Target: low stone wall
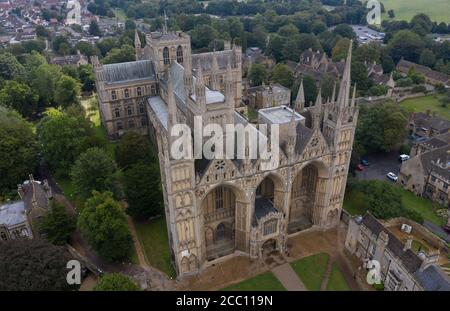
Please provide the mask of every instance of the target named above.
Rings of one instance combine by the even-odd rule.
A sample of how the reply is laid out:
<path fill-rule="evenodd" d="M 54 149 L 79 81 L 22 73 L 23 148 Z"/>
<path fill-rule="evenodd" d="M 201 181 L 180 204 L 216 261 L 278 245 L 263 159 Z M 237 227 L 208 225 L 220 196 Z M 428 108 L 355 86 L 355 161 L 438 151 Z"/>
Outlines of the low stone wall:
<path fill-rule="evenodd" d="M 394 218 L 387 221 L 383 221 L 383 222 L 387 228 L 395 226 L 399 227 L 403 224 L 407 224 L 411 226 L 414 234 L 414 231 L 418 232 L 425 240 L 429 245 L 436 249 L 447 248 L 446 242 L 434 234 L 426 228 L 420 224 L 416 222 L 406 218 L 402 217 Z"/>
<path fill-rule="evenodd" d="M 400 103 L 405 100 L 413 98 L 422 97 L 426 96 L 426 94 L 424 93 L 414 93 L 412 94 L 403 96 L 397 99 L 397 103 Z"/>

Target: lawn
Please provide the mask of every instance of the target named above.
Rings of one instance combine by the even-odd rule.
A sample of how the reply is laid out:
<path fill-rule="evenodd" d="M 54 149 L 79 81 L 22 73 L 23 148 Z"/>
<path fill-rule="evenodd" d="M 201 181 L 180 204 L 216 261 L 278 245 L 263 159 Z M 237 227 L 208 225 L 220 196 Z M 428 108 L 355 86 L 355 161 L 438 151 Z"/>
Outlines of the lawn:
<path fill-rule="evenodd" d="M 428 15 L 433 21 L 440 22 L 450 22 L 450 16 L 448 13 L 450 10 L 450 2 L 447 0 L 434 0 L 430 1 L 422 0 L 383 0 L 382 3 L 384 4 L 386 12 L 391 9 L 395 10 L 394 11 L 396 20 L 405 20 L 409 22 L 412 17 L 419 13 L 424 13 Z M 383 19 L 387 19 L 387 14 L 383 15 Z"/>
<path fill-rule="evenodd" d="M 329 280 L 328 281 L 327 287 L 327 291 L 349 291 L 351 290 L 349 286 L 345 280 L 340 270 L 335 263 L 334 265 L 333 263 L 332 270 Z"/>
<path fill-rule="evenodd" d="M 425 251 L 423 252 L 427 253 L 429 252 L 429 248 L 425 245 L 419 241 L 417 240 L 413 240 L 412 242 L 411 249 L 416 253 L 420 251 L 418 250 Z M 404 239 L 402 241 L 403 243 L 407 243 L 405 242 L 408 240 Z"/>
<path fill-rule="evenodd" d="M 320 290 L 321 285 L 324 274 L 325 273 L 329 258 L 329 255 L 325 253 L 321 253 L 300 259 L 291 263 L 292 268 L 296 272 L 298 276 L 302 281 L 308 290 L 315 291 Z"/>
<path fill-rule="evenodd" d="M 404 101 L 399 105 L 409 112 L 426 112 L 428 109 L 432 112 L 436 112 L 437 115 L 446 119 L 450 120 L 450 107 L 442 107 L 438 96 L 432 95 L 427 96 L 410 99 Z"/>
<path fill-rule="evenodd" d="M 258 275 L 252 278 L 248 279 L 236 284 L 231 285 L 222 289 L 222 291 L 286 291 L 286 290 L 279 280 L 278 280 L 272 272 L 269 271 Z"/>
<path fill-rule="evenodd" d="M 414 210 L 422 216 L 424 220 L 427 220 L 439 226 L 443 225 L 443 220 L 439 217 L 433 212 L 433 204 L 431 201 L 417 196 L 411 192 L 404 189 L 398 186 L 397 189 L 402 198 L 403 203 L 406 208 Z M 361 192 L 353 190 L 346 192 L 344 200 L 344 209 L 352 215 L 364 215 L 367 209 L 365 205 L 364 196 Z"/>
<path fill-rule="evenodd" d="M 144 251 L 148 263 L 152 266 L 162 271 L 172 277 L 176 277 L 175 271 L 172 265 L 167 230 L 166 221 L 164 217 L 160 217 L 147 222 L 135 222 L 135 225 L 138 237 Z"/>

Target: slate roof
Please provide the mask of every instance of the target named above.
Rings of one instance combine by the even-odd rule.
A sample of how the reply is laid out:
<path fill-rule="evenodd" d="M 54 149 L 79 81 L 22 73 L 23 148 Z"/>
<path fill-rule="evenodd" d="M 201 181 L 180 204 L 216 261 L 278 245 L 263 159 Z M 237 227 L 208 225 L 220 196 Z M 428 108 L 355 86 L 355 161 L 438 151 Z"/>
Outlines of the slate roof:
<path fill-rule="evenodd" d="M 197 68 L 201 65 L 203 71 L 210 71 L 212 67 L 213 60 L 214 54 L 216 58 L 218 66 L 220 70 L 226 70 L 229 59 L 232 64 L 232 68 L 234 68 L 236 64 L 234 55 L 235 57 L 236 50 L 223 50 L 225 51 L 207 52 L 208 53 L 194 54 L 192 56 L 192 65 L 193 69 Z"/>
<path fill-rule="evenodd" d="M 362 222 L 371 232 L 377 236 L 383 231 L 388 234 L 389 238 L 387 249 L 391 251 L 393 255 L 400 259 L 403 265 L 409 272 L 413 274 L 421 267 L 422 261 L 411 249 L 404 251 L 404 244 L 396 237 L 381 224 L 376 218 L 369 213 L 366 213 L 363 217 Z"/>
<path fill-rule="evenodd" d="M 431 79 L 436 80 L 444 84 L 448 84 L 450 80 L 450 76 L 444 73 L 437 71 L 431 69 L 431 68 L 424 66 L 408 61 L 401 59 L 397 65 L 396 69 L 404 73 L 408 73 L 411 68 L 414 68 L 415 71 L 422 74 Z"/>
<path fill-rule="evenodd" d="M 152 63 L 150 60 L 141 60 L 139 61 L 130 62 L 111 64 L 103 65 L 105 77 L 107 83 L 122 83 L 124 82 L 150 79 L 154 80 L 156 77 Z"/>
<path fill-rule="evenodd" d="M 437 173 L 448 180 L 450 180 L 450 169 L 441 167 L 433 164 L 433 161 L 435 164 L 438 160 L 445 165 L 450 162 L 450 145 L 446 145 L 446 146 L 423 153 L 419 155 L 423 167 L 425 172 L 429 172 L 433 171 Z"/>
<path fill-rule="evenodd" d="M 425 269 L 417 271 L 414 275 L 421 285 L 426 291 L 450 291 L 450 277 L 439 267 L 435 265 L 431 265 Z"/>
<path fill-rule="evenodd" d="M 449 131 L 450 129 L 450 121 L 442 118 L 436 115 L 427 114 L 427 113 L 420 112 L 418 113 L 414 113 L 413 116 L 413 120 L 415 124 L 416 127 L 421 127 L 429 129 L 431 128 L 440 132 L 440 133 L 444 133 Z"/>
<path fill-rule="evenodd" d="M 22 199 L 25 205 L 26 212 L 29 212 L 33 207 L 32 202 L 34 198 L 38 207 L 44 208 L 48 208 L 48 200 L 45 186 L 39 181 L 34 180 L 32 181 L 26 180 L 22 185 L 23 194 Z M 33 197 L 33 183 L 34 185 L 34 191 L 35 193 Z"/>
<path fill-rule="evenodd" d="M 23 201 L 19 201 L 17 202 L 7 203 L 4 205 L 0 206 L 0 225 L 4 225 L 8 227 L 17 225 L 26 222 L 27 218 L 26 217 L 25 206 Z"/>

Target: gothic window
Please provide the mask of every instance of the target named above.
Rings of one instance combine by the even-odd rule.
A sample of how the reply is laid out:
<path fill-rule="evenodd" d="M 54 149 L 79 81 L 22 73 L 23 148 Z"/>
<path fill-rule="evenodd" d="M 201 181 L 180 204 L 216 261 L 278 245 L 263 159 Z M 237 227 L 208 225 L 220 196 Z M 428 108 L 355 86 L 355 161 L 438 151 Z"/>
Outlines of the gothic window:
<path fill-rule="evenodd" d="M 169 64 L 170 63 L 169 54 L 169 50 L 166 46 L 163 50 L 163 60 L 165 65 Z"/>
<path fill-rule="evenodd" d="M 219 241 L 224 239 L 225 237 L 225 227 L 224 223 L 221 223 L 217 226 L 216 231 L 216 241 Z"/>
<path fill-rule="evenodd" d="M 215 197 L 216 209 L 223 209 L 223 195 L 224 189 L 221 187 L 220 187 L 215 190 Z"/>
<path fill-rule="evenodd" d="M 218 161 L 215 165 L 216 170 L 223 170 L 225 167 L 225 163 L 222 159 L 222 161 Z"/>
<path fill-rule="evenodd" d="M 117 130 L 122 130 L 123 129 L 122 122 L 120 122 L 120 121 L 116 123 Z"/>
<path fill-rule="evenodd" d="M 111 96 L 112 100 L 116 100 L 117 99 L 117 95 L 115 90 L 112 90 L 111 92 Z"/>
<path fill-rule="evenodd" d="M 275 219 L 273 220 L 269 220 L 264 223 L 263 232 L 264 237 L 266 235 L 272 234 L 276 232 L 277 224 L 277 220 Z"/>
<path fill-rule="evenodd" d="M 133 111 L 132 112 L 132 108 L 133 107 L 129 106 L 127 108 L 127 115 L 132 115 Z"/>
<path fill-rule="evenodd" d="M 177 57 L 177 62 L 181 64 L 183 63 L 183 51 L 181 46 L 178 46 L 176 53 Z"/>
<path fill-rule="evenodd" d="M 143 114 L 144 112 L 144 106 L 145 105 L 141 104 L 139 106 L 139 113 Z"/>
<path fill-rule="evenodd" d="M 0 234 L 0 239 L 6 241 L 7 240 L 7 236 L 5 232 L 2 231 Z"/>
<path fill-rule="evenodd" d="M 152 84 L 151 87 L 151 95 L 156 95 L 156 88 L 154 84 Z"/>
<path fill-rule="evenodd" d="M 129 98 L 129 91 L 130 90 L 126 89 L 124 91 L 124 96 L 125 98 Z"/>
<path fill-rule="evenodd" d="M 141 87 L 137 87 L 137 96 L 142 96 L 142 91 Z"/>
<path fill-rule="evenodd" d="M 130 128 L 134 128 L 135 127 L 134 120 L 130 119 L 128 122 L 129 129 Z"/>
<path fill-rule="evenodd" d="M 313 147 L 316 147 L 318 145 L 319 141 L 319 140 L 317 137 L 313 139 L 311 143 L 312 148 Z"/>
<path fill-rule="evenodd" d="M 118 118 L 120 117 L 120 109 L 119 108 L 115 108 L 114 111 L 115 117 Z"/>
<path fill-rule="evenodd" d="M 141 118 L 141 126 L 144 127 L 146 126 L 147 122 L 146 123 L 146 118 Z"/>

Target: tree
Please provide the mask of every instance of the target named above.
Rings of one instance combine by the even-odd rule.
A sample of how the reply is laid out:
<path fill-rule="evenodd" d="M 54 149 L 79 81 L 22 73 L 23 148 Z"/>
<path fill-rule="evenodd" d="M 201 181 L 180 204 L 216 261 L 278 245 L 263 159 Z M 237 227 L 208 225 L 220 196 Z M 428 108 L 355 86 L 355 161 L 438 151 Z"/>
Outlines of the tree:
<path fill-rule="evenodd" d="M 11 80 L 21 77 L 24 73 L 25 72 L 23 67 L 14 56 L 13 54 L 7 52 L 5 53 L 0 53 L 0 79 Z"/>
<path fill-rule="evenodd" d="M 124 45 L 120 48 L 114 48 L 110 51 L 107 54 L 103 61 L 104 64 L 108 64 L 133 61 L 135 60 L 135 49 L 131 46 L 127 44 L 125 45 Z"/>
<path fill-rule="evenodd" d="M 258 86 L 262 84 L 263 83 L 267 82 L 267 72 L 266 68 L 263 64 L 258 63 L 251 65 L 251 66 L 249 74 L 249 78 L 252 86 Z"/>
<path fill-rule="evenodd" d="M 334 47 L 333 46 L 332 53 L 332 57 L 333 61 L 339 61 L 346 58 L 346 57 L 348 53 L 350 42 L 350 40 L 346 38 L 343 38 L 339 39 Z"/>
<path fill-rule="evenodd" d="M 380 58 L 381 54 L 380 47 L 378 44 L 364 44 L 359 46 L 358 46 L 353 53 L 353 59 L 357 61 L 364 62 L 371 64 L 375 62 L 380 64 Z"/>
<path fill-rule="evenodd" d="M 89 34 L 93 36 L 97 36 L 99 37 L 101 36 L 101 32 L 98 23 L 95 21 L 91 21 L 90 25 L 89 26 Z"/>
<path fill-rule="evenodd" d="M 352 39 L 356 39 L 356 35 L 352 27 L 346 24 L 338 24 L 333 30 L 333 32 L 337 35 L 339 35 L 345 38 Z"/>
<path fill-rule="evenodd" d="M 125 171 L 125 193 L 126 199 L 129 204 L 127 211 L 128 214 L 134 217 L 143 219 L 162 214 L 163 208 L 163 199 L 161 187 L 160 174 L 158 165 L 155 163 L 149 164 L 139 163 L 134 165 Z"/>
<path fill-rule="evenodd" d="M 388 46 L 391 55 L 393 59 L 397 62 L 403 57 L 408 60 L 415 62 L 417 62 L 420 54 L 425 45 L 423 39 L 417 34 L 409 30 L 400 30 L 394 34 L 393 38 L 389 41 Z"/>
<path fill-rule="evenodd" d="M 359 118 L 356 134 L 356 140 L 363 145 L 367 152 L 389 152 L 396 146 L 402 143 L 406 137 L 407 133 L 406 128 L 408 120 L 407 115 L 399 106 L 391 103 L 387 103 L 381 106 L 373 106 L 366 109 L 362 109 Z"/>
<path fill-rule="evenodd" d="M 115 188 L 115 180 L 116 182 L 115 173 L 117 168 L 115 163 L 106 152 L 102 149 L 94 147 L 87 150 L 78 157 L 71 170 L 71 178 L 77 193 L 84 199 L 90 196 L 92 190 L 103 191 L 109 191 L 114 192 Z"/>
<path fill-rule="evenodd" d="M 435 65 L 436 61 L 436 57 L 434 53 L 429 49 L 425 49 L 421 52 L 420 56 L 419 63 L 425 66 L 432 67 Z"/>
<path fill-rule="evenodd" d="M 48 291 L 75 290 L 79 287 L 76 285 L 69 285 L 66 279 L 68 271 L 66 267 L 68 261 L 73 259 L 65 247 L 53 245 L 43 240 L 35 239 L 18 239 L 0 243 L 0 291 Z"/>
<path fill-rule="evenodd" d="M 192 44 L 193 48 L 198 49 L 207 47 L 210 42 L 213 41 L 218 38 L 218 34 L 217 30 L 208 25 L 202 24 L 204 25 L 199 25 L 197 26 L 190 32 Z"/>
<path fill-rule="evenodd" d="M 305 95 L 306 106 L 310 105 L 310 104 L 315 102 L 317 95 L 317 88 L 315 79 L 309 75 L 305 75 L 303 78 L 303 82 Z M 298 93 L 293 93 L 296 94 Z"/>
<path fill-rule="evenodd" d="M 286 65 L 280 63 L 276 65 L 272 71 L 272 81 L 280 84 L 288 88 L 292 87 L 293 81 L 293 74 L 292 70 Z"/>
<path fill-rule="evenodd" d="M 140 290 L 136 283 L 128 277 L 122 274 L 118 273 L 109 273 L 102 276 L 94 287 L 94 291 L 136 291 Z"/>
<path fill-rule="evenodd" d="M 12 189 L 16 189 L 17 185 L 23 181 L 29 174 L 34 172 L 37 165 L 38 153 L 38 146 L 36 137 L 30 124 L 27 122 L 16 112 L 0 106 L 0 177 L 0 195 L 8 193 Z"/>
<path fill-rule="evenodd" d="M 116 161 L 120 167 L 126 169 L 130 166 L 139 162 L 148 163 L 154 162 L 155 158 L 153 154 L 152 148 L 149 141 L 147 137 L 134 132 L 128 132 L 123 135 L 116 150 Z"/>
<path fill-rule="evenodd" d="M 365 64 L 363 62 L 355 61 L 356 62 L 352 62 L 351 71 L 351 75 L 352 83 L 354 84 L 356 83 L 358 89 L 363 91 L 367 91 L 369 89 L 371 82 L 368 76 L 367 72 L 367 68 Z"/>
<path fill-rule="evenodd" d="M 62 75 L 60 79 L 56 82 L 55 93 L 55 100 L 57 104 L 63 108 L 66 108 L 71 105 L 79 104 L 80 87 L 78 81 L 71 77 L 66 75 Z"/>
<path fill-rule="evenodd" d="M 101 193 L 93 190 L 92 197 L 87 200 L 78 220 L 78 227 L 83 235 L 88 241 L 91 246 L 105 259 L 115 261 L 127 258 L 130 254 L 133 245 L 132 238 L 128 228 L 126 216 L 120 204 L 114 200 L 111 192 L 107 192 Z"/>
<path fill-rule="evenodd" d="M 62 176 L 67 176 L 69 172 L 68 167 L 69 169 L 81 153 L 86 149 L 88 136 L 89 132 L 79 118 L 69 116 L 62 114 L 47 116 L 42 119 L 38 126 L 38 135 L 42 148 L 42 152 L 43 156 L 50 166 L 51 168 L 56 170 L 56 173 Z"/>
<path fill-rule="evenodd" d="M 0 91 L 0 105 L 12 108 L 16 110 L 21 113 L 24 117 L 28 117 L 32 115 L 37 110 L 38 95 L 34 93 L 28 85 L 14 81 L 6 81 L 4 86 Z"/>
<path fill-rule="evenodd" d="M 40 231 L 46 240 L 56 245 L 64 245 L 69 242 L 71 235 L 75 229 L 75 221 L 73 217 L 69 216 L 64 206 L 53 199 L 50 204 L 50 210 L 44 217 L 41 222 L 39 227 Z"/>
<path fill-rule="evenodd" d="M 81 83 L 81 88 L 83 92 L 91 92 L 95 90 L 95 78 L 92 65 L 82 65 L 78 67 L 78 72 Z"/>
<path fill-rule="evenodd" d="M 421 13 L 416 15 L 411 19 L 410 25 L 411 29 L 419 35 L 424 36 L 430 33 L 431 33 L 432 27 L 433 27 L 433 23 L 430 19 L 426 14 Z"/>
<path fill-rule="evenodd" d="M 47 107 L 51 106 L 54 102 L 55 98 L 55 94 L 56 84 L 60 77 L 61 77 L 61 73 L 58 67 L 52 65 L 46 64 L 42 64 L 34 71 L 33 75 L 33 79 L 31 83 L 32 88 L 36 91 L 39 96 L 39 102 L 43 107 Z"/>

